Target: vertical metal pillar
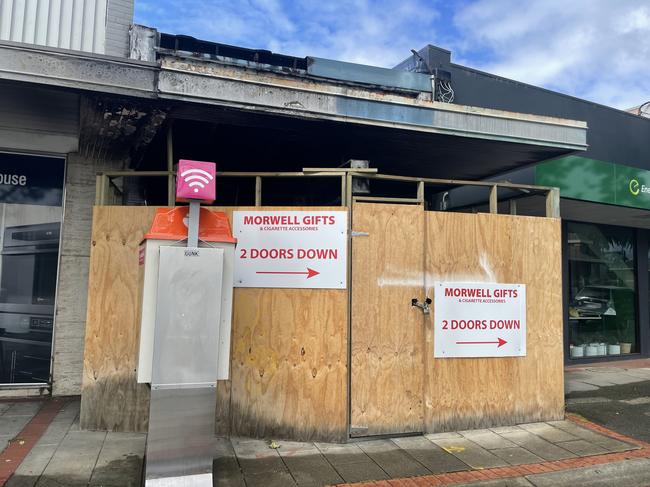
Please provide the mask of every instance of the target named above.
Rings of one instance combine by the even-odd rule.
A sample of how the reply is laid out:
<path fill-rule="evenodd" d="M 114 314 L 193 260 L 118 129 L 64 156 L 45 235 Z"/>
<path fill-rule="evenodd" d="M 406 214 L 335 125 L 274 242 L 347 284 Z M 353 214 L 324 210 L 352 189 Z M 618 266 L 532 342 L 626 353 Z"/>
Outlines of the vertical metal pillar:
<path fill-rule="evenodd" d="M 188 239 L 187 246 L 193 248 L 198 247 L 199 221 L 200 215 L 200 202 L 197 200 L 190 200 L 189 205 Z"/>
<path fill-rule="evenodd" d="M 170 121 L 167 129 L 166 138 L 167 165 L 168 179 L 168 206 L 175 206 L 175 178 L 173 172 L 174 167 L 173 146 L 173 133 L 172 122 Z"/>
<path fill-rule="evenodd" d="M 187 247 L 161 246 L 159 268 L 154 335 L 149 424 L 144 471 L 144 487 L 213 487 L 212 471 L 215 448 L 215 436 L 216 383 L 218 372 L 219 329 L 221 317 L 224 252 L 223 248 L 198 248 L 200 201 L 190 201 Z"/>

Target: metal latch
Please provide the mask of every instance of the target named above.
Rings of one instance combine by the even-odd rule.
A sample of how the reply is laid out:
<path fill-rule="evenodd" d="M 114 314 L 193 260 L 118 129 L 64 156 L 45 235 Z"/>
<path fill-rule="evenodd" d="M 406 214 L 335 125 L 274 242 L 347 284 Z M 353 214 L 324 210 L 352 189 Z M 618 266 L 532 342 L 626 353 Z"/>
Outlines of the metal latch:
<path fill-rule="evenodd" d="M 430 312 L 430 306 L 428 306 L 432 303 L 431 299 L 427 297 L 424 301 L 423 303 L 420 303 L 417 298 L 413 298 L 411 301 L 411 305 L 420 308 L 423 312 L 423 314 L 428 315 Z"/>

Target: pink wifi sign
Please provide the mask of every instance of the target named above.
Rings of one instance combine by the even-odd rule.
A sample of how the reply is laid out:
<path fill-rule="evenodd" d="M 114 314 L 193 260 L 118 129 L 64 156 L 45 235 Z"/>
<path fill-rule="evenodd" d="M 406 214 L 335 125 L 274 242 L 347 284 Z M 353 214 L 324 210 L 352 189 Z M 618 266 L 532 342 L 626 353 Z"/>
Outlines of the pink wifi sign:
<path fill-rule="evenodd" d="M 176 185 L 176 201 L 200 200 L 205 203 L 210 203 L 214 201 L 216 197 L 216 193 L 215 174 L 216 164 L 211 162 L 207 162 L 187 160 L 180 160 L 178 166 Z"/>

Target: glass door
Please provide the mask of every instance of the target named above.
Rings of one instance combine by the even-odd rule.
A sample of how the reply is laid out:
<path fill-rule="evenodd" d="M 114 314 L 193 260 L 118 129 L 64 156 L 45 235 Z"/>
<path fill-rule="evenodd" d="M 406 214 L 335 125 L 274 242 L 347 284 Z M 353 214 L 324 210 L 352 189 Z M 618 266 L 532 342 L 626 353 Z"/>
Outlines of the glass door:
<path fill-rule="evenodd" d="M 635 230 L 630 228 L 571 222 L 567 223 L 569 278 L 569 306 L 568 313 L 570 353 L 570 359 L 578 359 L 620 355 L 639 352 L 639 342 L 636 307 L 636 249 Z"/>
<path fill-rule="evenodd" d="M 64 166 L 64 159 L 57 158 L 0 153 L 0 384 L 41 384 L 50 382 L 51 357 L 62 210 Z"/>

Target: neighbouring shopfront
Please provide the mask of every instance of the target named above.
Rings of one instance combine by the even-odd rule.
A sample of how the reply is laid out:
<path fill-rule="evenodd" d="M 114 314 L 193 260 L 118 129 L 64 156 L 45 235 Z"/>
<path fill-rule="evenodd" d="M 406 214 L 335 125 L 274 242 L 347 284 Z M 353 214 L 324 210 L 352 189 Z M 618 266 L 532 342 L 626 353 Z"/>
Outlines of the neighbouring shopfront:
<path fill-rule="evenodd" d="M 9 153 L 0 153 L 0 385 L 47 385 L 50 381 L 53 336 L 61 222 L 62 217 L 65 158 Z"/>
<path fill-rule="evenodd" d="M 650 328 L 648 291 L 649 275 L 648 259 L 649 255 L 648 240 L 650 215 L 650 171 L 582 157 L 569 156 L 544 163 L 535 168 L 535 183 L 560 186 L 563 223 L 564 252 L 565 352 L 568 362 L 612 360 L 648 354 L 650 344 L 648 336 Z"/>
<path fill-rule="evenodd" d="M 565 290 L 569 298 L 568 321 L 569 327 L 570 359 L 634 353 L 639 353 L 638 320 L 636 310 L 637 291 L 636 278 L 636 249 L 635 230 L 631 228 L 575 222 L 566 222 L 568 286 Z"/>

